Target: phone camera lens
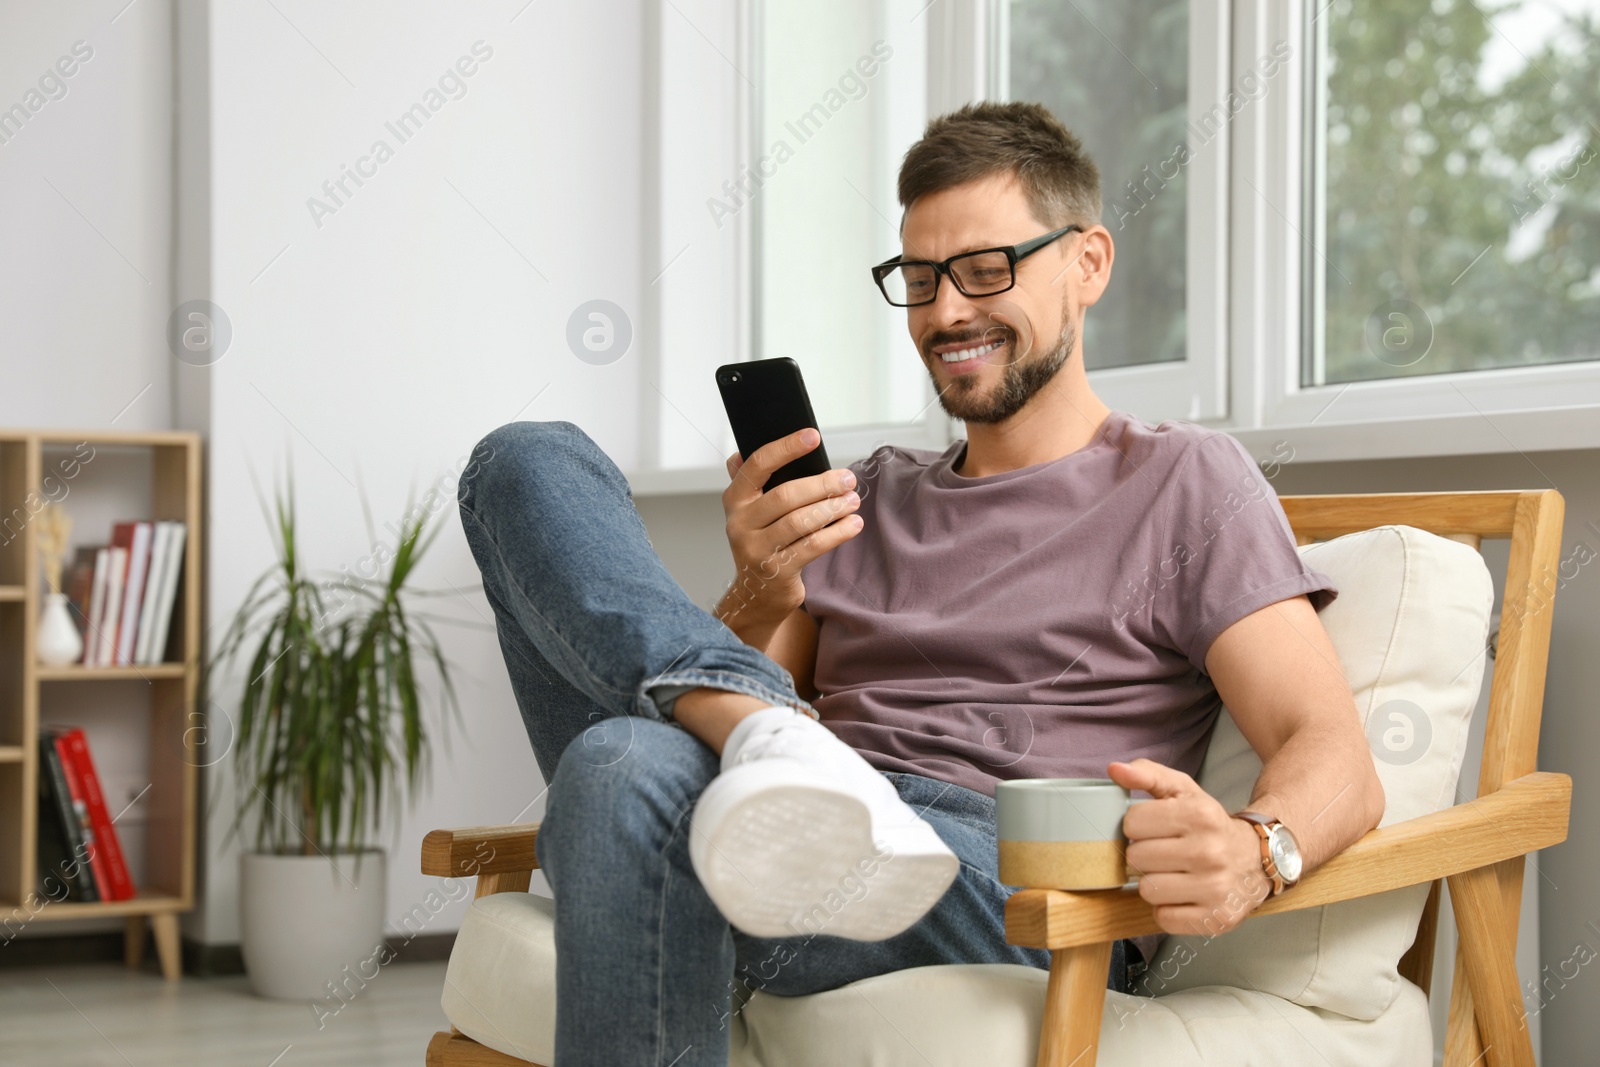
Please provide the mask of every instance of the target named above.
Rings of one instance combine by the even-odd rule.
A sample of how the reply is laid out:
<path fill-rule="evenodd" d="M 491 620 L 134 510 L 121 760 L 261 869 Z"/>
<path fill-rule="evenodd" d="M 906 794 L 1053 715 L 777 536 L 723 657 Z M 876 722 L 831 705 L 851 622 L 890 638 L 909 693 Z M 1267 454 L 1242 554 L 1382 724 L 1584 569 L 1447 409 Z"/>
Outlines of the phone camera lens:
<path fill-rule="evenodd" d="M 738 373 L 731 373 L 727 379 L 731 382 L 737 382 L 741 379 Z"/>

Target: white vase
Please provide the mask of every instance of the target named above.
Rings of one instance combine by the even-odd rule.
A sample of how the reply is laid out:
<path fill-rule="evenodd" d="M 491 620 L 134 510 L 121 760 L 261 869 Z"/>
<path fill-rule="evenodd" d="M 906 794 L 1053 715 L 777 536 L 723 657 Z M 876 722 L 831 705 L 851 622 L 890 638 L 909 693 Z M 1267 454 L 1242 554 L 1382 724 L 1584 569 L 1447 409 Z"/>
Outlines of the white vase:
<path fill-rule="evenodd" d="M 62 666 L 80 661 L 83 650 L 83 643 L 71 616 L 66 595 L 53 591 L 46 596 L 36 636 L 36 654 L 40 663 L 52 666 Z"/>
<path fill-rule="evenodd" d="M 325 1002 L 332 1012 L 372 980 L 391 957 L 384 947 L 385 855 L 381 850 L 366 850 L 357 857 L 346 853 L 335 857 L 248 853 L 241 855 L 240 888 L 241 952 L 254 991 L 264 997 Z"/>

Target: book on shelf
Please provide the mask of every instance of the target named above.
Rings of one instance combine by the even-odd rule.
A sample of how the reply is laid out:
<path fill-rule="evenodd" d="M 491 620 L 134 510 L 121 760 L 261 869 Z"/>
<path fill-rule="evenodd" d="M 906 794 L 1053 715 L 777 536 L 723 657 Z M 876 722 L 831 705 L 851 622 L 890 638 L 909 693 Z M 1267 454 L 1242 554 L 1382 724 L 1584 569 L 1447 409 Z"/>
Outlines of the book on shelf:
<path fill-rule="evenodd" d="M 48 731 L 41 731 L 39 738 L 40 757 L 39 772 L 39 878 L 41 895 L 58 901 L 63 898 L 51 891 L 48 879 L 52 876 L 67 886 L 66 899 L 93 903 L 99 899 L 88 855 L 88 848 L 74 806 L 62 763 L 54 739 Z M 54 853 L 45 854 L 52 845 Z"/>
<path fill-rule="evenodd" d="M 101 624 L 103 620 L 105 599 L 110 570 L 110 551 L 102 546 L 79 551 L 94 551 L 96 560 L 89 609 L 85 621 L 84 652 L 82 662 L 85 666 L 92 666 L 98 663 L 98 651 Z"/>
<path fill-rule="evenodd" d="M 64 580 L 65 587 L 62 591 L 68 595 L 71 616 L 80 638 L 87 642 L 90 614 L 98 549 L 91 546 L 78 548 L 67 576 Z"/>
<path fill-rule="evenodd" d="M 81 857 L 75 862 L 55 814 L 48 805 L 54 801 L 46 785 L 45 767 L 41 761 L 39 797 L 39 817 L 37 822 L 35 892 L 40 898 L 55 902 L 83 899 L 75 881 L 77 870 L 85 866 Z"/>
<path fill-rule="evenodd" d="M 118 836 L 105 800 L 100 780 L 90 752 L 87 737 L 82 728 L 72 727 L 52 731 L 70 791 L 75 789 L 74 810 L 79 814 L 99 897 L 103 900 L 124 900 L 134 896 L 135 892 Z"/>
<path fill-rule="evenodd" d="M 172 524 L 165 522 L 157 522 L 153 530 L 148 573 L 138 624 L 137 638 L 133 655 L 133 662 L 139 664 L 155 662 L 151 657 L 152 635 L 156 627 L 155 617 L 164 578 L 165 564 Z"/>
<path fill-rule="evenodd" d="M 114 665 L 124 666 L 132 664 L 136 641 L 136 630 L 141 617 L 140 611 L 151 554 L 153 523 L 146 521 L 131 521 L 114 524 L 112 545 L 125 548 L 128 553 L 123 581 L 124 590 L 121 613 L 117 621 L 117 638 L 113 654 Z"/>
<path fill-rule="evenodd" d="M 111 666 L 114 662 L 118 622 L 121 615 L 121 607 L 124 591 L 123 584 L 127 567 L 127 550 L 120 546 L 112 545 L 107 548 L 108 556 L 106 595 L 97 629 L 97 652 L 94 666 Z"/>
<path fill-rule="evenodd" d="M 84 666 L 154 665 L 163 662 L 177 591 L 182 580 L 186 526 L 182 521 L 132 520 L 114 523 L 111 544 L 79 548 L 75 557 L 72 585 L 84 638 Z"/>
<path fill-rule="evenodd" d="M 153 620 L 154 626 L 146 658 L 139 661 L 144 664 L 156 664 L 164 661 L 171 622 L 176 609 L 177 597 L 184 571 L 186 524 L 180 521 L 171 520 L 158 523 L 158 527 L 166 527 L 168 532 L 164 557 L 160 569 L 160 581 Z"/>
<path fill-rule="evenodd" d="M 88 861 L 97 900 L 110 900 L 110 889 L 103 858 L 88 810 L 86 790 L 76 762 L 64 744 L 65 732 L 60 729 L 45 729 L 53 744 L 66 786 L 66 791 L 79 838 L 83 845 L 83 854 Z"/>

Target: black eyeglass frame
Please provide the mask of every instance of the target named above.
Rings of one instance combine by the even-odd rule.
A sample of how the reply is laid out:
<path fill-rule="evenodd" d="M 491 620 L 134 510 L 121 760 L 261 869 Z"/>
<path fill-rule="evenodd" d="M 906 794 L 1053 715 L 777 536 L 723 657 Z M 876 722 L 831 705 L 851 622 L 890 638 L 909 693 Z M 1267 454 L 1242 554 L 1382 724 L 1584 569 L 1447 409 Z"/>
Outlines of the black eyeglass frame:
<path fill-rule="evenodd" d="M 1083 232 L 1083 227 L 1073 224 L 1015 245 L 981 249 L 960 253 L 941 262 L 925 260 L 907 260 L 897 256 L 871 268 L 873 279 L 886 301 L 896 307 L 915 307 L 933 303 L 937 298 L 941 275 L 948 277 L 960 293 L 971 298 L 978 298 L 996 295 L 1008 291 L 1016 285 L 1016 266 L 1018 262 L 1070 232 Z M 1011 277 L 1010 283 L 1003 288 L 983 293 L 970 293 L 965 290 L 952 272 L 951 264 L 957 260 L 1000 251 L 1007 256 Z M 889 295 L 883 281 L 894 269 L 910 265 L 926 265 L 935 271 L 933 292 L 928 299 L 906 304 L 896 303 Z"/>

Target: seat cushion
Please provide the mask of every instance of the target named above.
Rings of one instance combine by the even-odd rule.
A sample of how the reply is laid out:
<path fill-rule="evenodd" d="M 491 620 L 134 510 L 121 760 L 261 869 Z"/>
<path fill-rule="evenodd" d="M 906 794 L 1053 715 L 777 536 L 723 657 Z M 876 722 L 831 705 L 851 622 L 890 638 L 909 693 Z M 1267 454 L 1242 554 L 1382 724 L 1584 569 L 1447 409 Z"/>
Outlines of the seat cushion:
<path fill-rule="evenodd" d="M 1319 614 L 1337 651 L 1363 720 L 1386 797 L 1383 826 L 1451 806 L 1484 673 L 1493 594 L 1492 582 L 1480 553 L 1469 546 L 1409 527 L 1385 526 L 1300 548 L 1306 563 L 1333 578 L 1341 595 Z M 1157 996 L 1197 987 L 1223 985 L 1271 993 L 1293 1003 L 1358 1019 L 1376 1019 L 1402 991 L 1397 963 L 1412 942 L 1429 887 L 1425 884 L 1353 901 L 1252 919 L 1224 935 L 1166 937 L 1147 975 L 1147 990 Z M 1197 781 L 1231 811 L 1246 807 L 1262 764 L 1228 715 L 1220 716 Z"/>
<path fill-rule="evenodd" d="M 733 1032 L 732 1067 L 1035 1067 L 1048 973 L 1042 970 L 1008 963 L 911 968 L 859 981 L 831 991 L 791 999 L 755 992 Z M 1360 1021 L 1288 1003 L 1272 995 L 1229 987 L 1196 987 L 1157 999 L 1107 991 L 1097 1067 L 1282 1067 L 1284 1063 L 1382 1064 L 1386 1067 L 1429 1067 L 1433 1056 L 1427 1002 L 1420 990 L 1408 983 L 1378 1020 Z"/>
<path fill-rule="evenodd" d="M 446 1016 L 459 1031 L 492 1049 L 548 1067 L 554 1062 L 556 987 L 554 925 L 554 903 L 551 898 L 520 892 L 495 893 L 475 900 L 464 916 L 449 958 L 441 1003 Z"/>
<path fill-rule="evenodd" d="M 1015 964 L 912 967 L 809 996 L 786 998 L 756 991 L 732 1021 L 730 1067 L 972 1067 L 1034 1067 L 1043 1012 L 1047 972 Z M 1397 1067 L 1425 1067 L 1432 1062 L 1426 998 L 1407 983 L 1378 1020 L 1359 1023 L 1326 1011 L 1290 1004 L 1269 994 L 1224 987 L 1196 987 L 1155 999 L 1108 992 L 1102 1023 L 1100 1067 L 1123 1067 L 1159 1063 L 1166 1067 L 1273 1067 L 1297 1059 L 1317 1063 L 1312 1047 L 1333 1063 L 1380 1063 Z M 505 892 L 476 900 L 465 916 L 448 966 L 442 1004 L 452 1025 L 494 1050 L 547 1066 L 554 1062 L 554 908 L 549 898 Z"/>

